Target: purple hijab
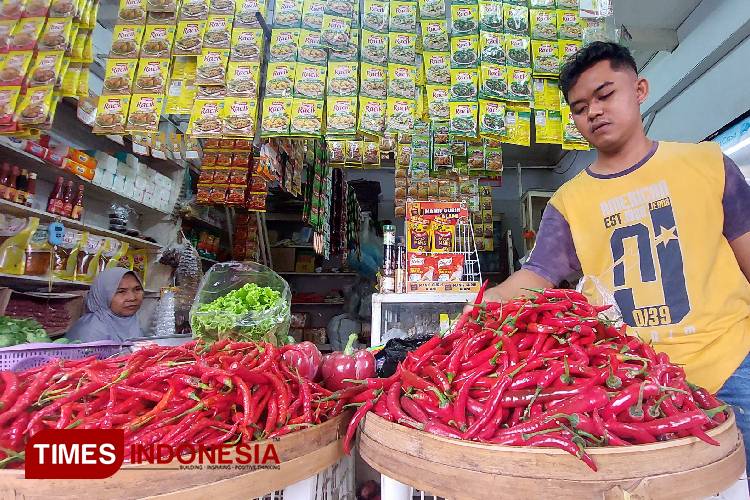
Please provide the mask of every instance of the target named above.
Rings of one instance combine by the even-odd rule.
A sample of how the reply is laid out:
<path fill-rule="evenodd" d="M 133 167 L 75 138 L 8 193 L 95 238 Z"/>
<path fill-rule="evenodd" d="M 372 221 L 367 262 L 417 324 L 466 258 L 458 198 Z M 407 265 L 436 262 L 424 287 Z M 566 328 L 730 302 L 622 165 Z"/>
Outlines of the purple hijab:
<path fill-rule="evenodd" d="M 132 338 L 143 336 L 138 321 L 137 314 L 127 317 L 116 315 L 110 308 L 111 301 L 122 279 L 126 274 L 130 273 L 139 278 L 128 269 L 118 267 L 105 270 L 99 273 L 93 281 L 86 299 L 86 313 L 77 320 L 65 337 L 71 340 L 77 340 L 83 342 L 90 342 L 103 340 L 122 341 Z"/>

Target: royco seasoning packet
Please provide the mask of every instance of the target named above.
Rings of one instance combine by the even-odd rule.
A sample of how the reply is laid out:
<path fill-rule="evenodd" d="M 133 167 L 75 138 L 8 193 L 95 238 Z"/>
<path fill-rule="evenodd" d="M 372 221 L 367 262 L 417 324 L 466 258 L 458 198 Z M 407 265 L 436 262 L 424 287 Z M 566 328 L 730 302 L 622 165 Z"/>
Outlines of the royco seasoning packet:
<path fill-rule="evenodd" d="M 400 98 L 415 99 L 416 95 L 416 70 L 414 66 L 403 64 L 398 64 L 392 63 L 388 65 L 388 97 L 395 97 Z"/>
<path fill-rule="evenodd" d="M 317 31 L 319 32 L 322 26 L 325 4 L 325 0 L 303 0 L 302 19 L 301 28 L 309 30 Z"/>
<path fill-rule="evenodd" d="M 387 81 L 388 73 L 386 68 L 379 66 L 366 63 L 362 63 L 360 70 L 360 95 L 366 97 L 377 99 L 385 99 L 387 96 Z"/>
<path fill-rule="evenodd" d="M 427 84 L 431 84 L 448 85 L 450 82 L 450 52 L 424 52 L 423 59 L 425 70 L 425 78 Z"/>
<path fill-rule="evenodd" d="M 476 100 L 478 95 L 478 91 L 479 73 L 477 69 L 466 68 L 468 69 L 451 69 L 451 101 L 469 101 Z"/>
<path fill-rule="evenodd" d="M 479 0 L 479 18 L 480 30 L 483 32 L 503 33 L 503 9 L 502 3 L 492 0 Z"/>
<path fill-rule="evenodd" d="M 505 33 L 525 36 L 529 36 L 530 32 L 529 21 L 529 9 L 523 6 L 508 4 L 507 3 L 503 5 L 503 14 Z"/>
<path fill-rule="evenodd" d="M 284 29 L 273 29 L 272 32 L 269 52 L 270 56 L 269 62 L 292 62 L 296 61 L 297 55 L 297 47 L 299 36 L 299 29 Z"/>
<path fill-rule="evenodd" d="M 539 9 L 530 9 L 531 38 L 537 40 L 548 40 L 553 41 L 557 40 L 557 17 L 555 11 Z"/>
<path fill-rule="evenodd" d="M 262 0 L 235 0 L 235 19 L 234 23 L 236 27 L 261 28 L 261 26 L 257 18 L 256 13 L 260 13 L 266 19 L 267 9 L 266 2 Z"/>
<path fill-rule="evenodd" d="M 450 50 L 449 34 L 446 20 L 442 19 L 443 20 L 421 20 L 422 40 L 422 46 L 424 51 L 446 51 Z"/>
<path fill-rule="evenodd" d="M 175 35 L 175 39 L 173 55 L 198 55 L 201 53 L 204 35 L 207 21 L 179 21 Z"/>
<path fill-rule="evenodd" d="M 507 94 L 507 69 L 505 66 L 488 63 L 483 62 L 480 66 L 480 81 L 479 98 L 486 98 L 503 99 Z"/>
<path fill-rule="evenodd" d="M 126 132 L 157 132 L 163 101 L 163 95 L 159 94 L 135 94 L 131 97 L 126 127 Z"/>
<path fill-rule="evenodd" d="M 531 79 L 532 77 L 530 68 L 517 68 L 509 67 L 507 71 L 508 79 L 508 92 L 506 96 L 507 100 L 520 101 L 530 101 L 532 97 L 531 84 Z"/>
<path fill-rule="evenodd" d="M 409 1 L 391 1 L 390 5 L 389 32 L 416 33 L 417 19 L 417 4 Z"/>
<path fill-rule="evenodd" d="M 116 25 L 113 29 L 113 35 L 111 49 L 108 57 L 125 59 L 134 58 L 138 56 L 144 30 L 144 26 L 128 25 Z"/>
<path fill-rule="evenodd" d="M 230 60 L 235 61 L 245 61 L 260 62 L 260 55 L 263 51 L 263 30 L 257 29 L 235 27 L 232 33 L 232 43 L 230 56 Z"/>
<path fill-rule="evenodd" d="M 559 57 L 561 66 L 569 59 L 573 57 L 582 47 L 582 42 L 575 40 L 559 40 Z"/>
<path fill-rule="evenodd" d="M 426 87 L 428 116 L 432 120 L 449 120 L 449 115 L 450 87 L 446 85 L 427 85 Z"/>
<path fill-rule="evenodd" d="M 235 9 L 235 4 L 234 0 L 210 0 L 209 15 L 234 15 Z"/>
<path fill-rule="evenodd" d="M 292 109 L 290 131 L 291 135 L 306 137 L 321 137 L 323 128 L 323 121 L 324 105 L 323 101 L 318 100 L 295 98 L 292 102 Z"/>
<path fill-rule="evenodd" d="M 326 67 L 316 65 L 301 63 L 297 63 L 296 68 L 296 77 L 294 85 L 294 97 L 305 99 L 323 99 L 325 95 L 326 81 Z"/>
<path fill-rule="evenodd" d="M 159 25 L 147 25 L 143 37 L 140 53 L 140 57 L 144 58 L 169 58 L 171 53 L 173 43 L 176 30 L 174 25 L 161 24 Z"/>
<path fill-rule="evenodd" d="M 228 64 L 226 81 L 227 97 L 257 97 L 260 72 L 260 63 L 254 62 L 230 61 Z"/>
<path fill-rule="evenodd" d="M 352 30 L 350 34 L 350 40 L 347 44 L 335 48 L 329 49 L 329 61 L 340 61 L 355 62 L 359 60 L 359 30 Z"/>
<path fill-rule="evenodd" d="M 207 0 L 183 0 L 179 10 L 178 20 L 206 20 L 207 18 L 209 9 Z"/>
<path fill-rule="evenodd" d="M 356 132 L 357 114 L 357 97 L 328 97 L 326 101 L 326 135 L 331 136 L 352 135 Z"/>
<path fill-rule="evenodd" d="M 512 66 L 520 68 L 527 68 L 531 67 L 530 45 L 530 39 L 527 37 L 511 35 L 505 35 L 506 49 L 506 63 L 508 66 Z"/>
<path fill-rule="evenodd" d="M 29 70 L 26 81 L 28 87 L 35 87 L 51 85 L 56 85 L 57 80 L 62 68 L 64 53 L 63 51 L 55 51 L 51 52 L 38 52 Z"/>
<path fill-rule="evenodd" d="M 378 136 L 382 136 L 385 130 L 387 107 L 387 101 L 384 99 L 373 99 L 361 96 L 359 104 L 358 132 L 365 135 Z"/>
<path fill-rule="evenodd" d="M 255 125 L 257 114 L 257 104 L 255 98 L 237 97 L 227 97 L 224 101 L 224 106 L 221 114 L 222 126 L 222 135 L 227 136 L 253 138 L 255 134 Z"/>
<path fill-rule="evenodd" d="M 416 47 L 417 35 L 415 34 L 403 33 L 389 33 L 389 54 L 388 59 L 389 63 L 407 64 L 412 66 L 416 66 Z"/>
<path fill-rule="evenodd" d="M 296 77 L 296 63 L 292 62 L 277 62 L 268 64 L 266 83 L 266 95 L 272 97 L 292 97 L 294 90 L 294 81 Z"/>
<path fill-rule="evenodd" d="M 261 123 L 261 137 L 268 137 L 282 135 L 288 135 L 291 119 L 292 98 L 267 98 L 263 99 L 263 109 Z"/>
<path fill-rule="evenodd" d="M 560 111 L 550 110 L 535 109 L 534 113 L 535 139 L 535 143 L 562 144 L 562 119 Z"/>
<path fill-rule="evenodd" d="M 465 36 L 455 36 L 451 38 L 451 68 L 477 68 L 479 60 L 479 35 L 467 35 Z"/>
<path fill-rule="evenodd" d="M 161 59 L 145 59 L 141 58 L 139 62 L 138 68 L 135 79 L 135 84 L 133 89 L 133 93 L 154 94 L 164 94 L 169 71 L 169 60 Z"/>
<path fill-rule="evenodd" d="M 300 28 L 302 21 L 302 9 L 303 7 L 302 0 L 278 0 L 275 4 L 273 26 L 275 28 Z"/>
<path fill-rule="evenodd" d="M 188 127 L 188 134 L 194 137 L 200 137 L 205 138 L 221 136 L 222 130 L 222 126 L 221 115 L 223 111 L 224 101 L 220 100 L 196 99 L 194 102 Z"/>
<path fill-rule="evenodd" d="M 550 41 L 532 40 L 532 67 L 534 76 L 555 76 L 559 74 L 560 61 L 558 54 L 558 43 L 555 41 Z"/>
<path fill-rule="evenodd" d="M 297 57 L 297 61 L 301 63 L 307 63 L 325 66 L 328 60 L 328 54 L 322 45 L 320 32 L 305 29 L 301 29 L 299 37 L 299 44 Z"/>
<path fill-rule="evenodd" d="M 389 39 L 387 34 L 372 32 L 362 29 L 362 62 L 384 66 L 386 66 L 388 61 L 388 55 Z"/>
<path fill-rule="evenodd" d="M 505 138 L 502 139 L 504 143 L 526 146 L 530 146 L 531 116 L 531 111 L 528 104 L 516 103 L 511 103 L 506 106 L 506 119 L 505 121 L 507 133 Z"/>
<path fill-rule="evenodd" d="M 217 48 L 230 49 L 231 45 L 231 39 L 233 16 L 229 15 L 209 15 L 206 29 L 203 40 L 203 47 L 208 48 Z"/>
<path fill-rule="evenodd" d="M 530 0 L 529 3 L 531 8 L 548 9 L 555 9 L 555 0 Z M 576 3 L 579 0 L 575 0 Z"/>
<path fill-rule="evenodd" d="M 98 101 L 96 117 L 93 128 L 93 132 L 97 134 L 121 134 L 125 133 L 125 123 L 131 97 L 132 96 L 101 96 Z"/>
<path fill-rule="evenodd" d="M 445 0 L 420 0 L 418 1 L 420 17 L 424 20 L 429 19 L 445 19 L 447 10 L 446 9 L 446 4 Z"/>
<path fill-rule="evenodd" d="M 498 138 L 505 137 L 507 133 L 505 122 L 506 106 L 504 102 L 500 102 L 481 99 L 479 101 L 479 132 L 481 137 L 490 138 Z"/>
<path fill-rule="evenodd" d="M 331 49 L 340 48 L 350 42 L 351 22 L 351 18 L 347 18 L 324 14 L 321 30 L 321 37 L 323 46 Z"/>
<path fill-rule="evenodd" d="M 451 12 L 451 36 L 460 36 L 478 34 L 479 24 L 479 9 L 478 5 L 465 5 L 452 3 L 450 8 Z"/>
<path fill-rule="evenodd" d="M 227 64 L 229 57 L 229 50 L 225 49 L 203 49 L 201 56 L 198 59 L 198 63 L 195 83 L 199 85 L 223 85 L 225 81 Z"/>
<path fill-rule="evenodd" d="M 561 39 L 576 40 L 582 40 L 582 31 L 578 10 L 557 10 L 557 20 L 558 36 Z"/>
<path fill-rule="evenodd" d="M 389 3 L 378 0 L 364 0 L 364 9 L 362 13 L 362 29 L 374 32 L 383 33 L 388 33 L 389 17 Z"/>
<path fill-rule="evenodd" d="M 449 102 L 450 112 L 450 133 L 457 136 L 473 138 L 477 136 L 478 102 L 465 101 Z"/>
<path fill-rule="evenodd" d="M 560 94 L 558 84 L 558 80 L 546 78 L 533 78 L 533 85 L 534 107 L 537 109 L 560 110 Z"/>
<path fill-rule="evenodd" d="M 506 65 L 505 46 L 505 37 L 502 33 L 484 32 L 484 31 L 480 33 L 480 59 L 482 63 L 489 63 L 501 65 Z"/>
<path fill-rule="evenodd" d="M 146 19 L 146 0 L 120 0 L 118 12 L 117 22 L 121 24 L 138 24 L 144 22 Z M 49 2 L 45 1 L 44 3 L 48 6 Z M 42 15 L 46 16 L 46 12 Z"/>
<path fill-rule="evenodd" d="M 415 112 L 415 100 L 392 97 L 388 97 L 387 102 L 386 129 L 386 133 L 391 134 L 402 132 L 409 132 L 414 128 Z"/>
<path fill-rule="evenodd" d="M 339 97 L 356 97 L 358 94 L 358 82 L 357 78 L 358 66 L 357 62 L 328 62 L 327 87 L 327 95 Z"/>

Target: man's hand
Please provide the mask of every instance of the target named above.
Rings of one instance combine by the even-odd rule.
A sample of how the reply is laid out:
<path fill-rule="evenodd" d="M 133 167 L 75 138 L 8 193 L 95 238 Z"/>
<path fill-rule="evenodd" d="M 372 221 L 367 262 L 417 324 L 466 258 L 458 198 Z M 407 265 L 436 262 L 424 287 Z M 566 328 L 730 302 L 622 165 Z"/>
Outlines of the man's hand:
<path fill-rule="evenodd" d="M 531 271 L 522 269 L 512 274 L 507 280 L 497 286 L 487 290 L 484 295 L 483 302 L 504 302 L 523 294 L 529 289 L 552 288 L 554 284 Z M 473 305 L 468 305 L 464 308 L 464 312 L 472 311 Z"/>
<path fill-rule="evenodd" d="M 733 250 L 739 265 L 747 280 L 750 282 L 750 233 L 746 233 L 730 242 L 730 245 Z"/>

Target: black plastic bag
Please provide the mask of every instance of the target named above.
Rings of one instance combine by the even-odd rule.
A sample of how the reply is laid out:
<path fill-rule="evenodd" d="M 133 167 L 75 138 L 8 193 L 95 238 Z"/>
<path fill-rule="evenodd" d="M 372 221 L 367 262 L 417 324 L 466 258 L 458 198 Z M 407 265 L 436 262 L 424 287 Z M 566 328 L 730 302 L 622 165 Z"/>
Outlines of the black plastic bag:
<path fill-rule="evenodd" d="M 395 373 L 397 365 L 406 358 L 407 353 L 414 350 L 433 336 L 430 335 L 423 335 L 402 339 L 395 338 L 388 341 L 385 345 L 383 349 L 376 354 L 377 372 L 378 377 L 385 378 Z"/>

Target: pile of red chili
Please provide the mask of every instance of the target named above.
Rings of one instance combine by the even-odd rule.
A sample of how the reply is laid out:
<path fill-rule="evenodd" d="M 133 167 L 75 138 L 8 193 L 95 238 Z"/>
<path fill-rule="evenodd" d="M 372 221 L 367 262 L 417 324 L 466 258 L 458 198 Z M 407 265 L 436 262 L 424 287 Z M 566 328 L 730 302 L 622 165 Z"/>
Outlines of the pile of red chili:
<path fill-rule="evenodd" d="M 286 346 L 279 348 L 267 343 L 248 343 L 223 340 L 210 346 L 194 342 L 175 347 L 151 346 L 129 355 L 103 360 L 89 358 L 73 361 L 58 360 L 21 373 L 0 372 L 0 467 L 20 465 L 24 461 L 23 449 L 28 438 L 44 428 L 121 428 L 125 430 L 126 455 L 133 444 L 187 444 L 211 446 L 280 436 L 324 421 L 340 413 L 345 402 L 326 399 L 332 393 L 304 376 L 305 360 L 291 353 L 304 346 Z M 314 375 L 320 360 L 320 353 L 309 360 Z"/>
<path fill-rule="evenodd" d="M 725 406 L 705 390 L 688 384 L 683 368 L 670 363 L 667 354 L 658 353 L 649 345 L 611 325 L 599 314 L 609 308 L 592 306 L 582 294 L 568 290 L 547 289 L 506 303 L 481 303 L 481 292 L 472 311 L 463 314 L 449 334 L 434 337 L 406 356 L 394 375 L 386 379 L 370 379 L 333 395 L 361 403 L 349 426 L 345 446 L 348 451 L 359 423 L 369 410 L 391 421 L 446 437 L 506 445 L 560 448 L 583 460 L 592 470 L 597 468 L 585 449 L 594 446 L 625 446 L 695 436 L 710 444 L 719 444 L 704 432 L 726 420 Z"/>

